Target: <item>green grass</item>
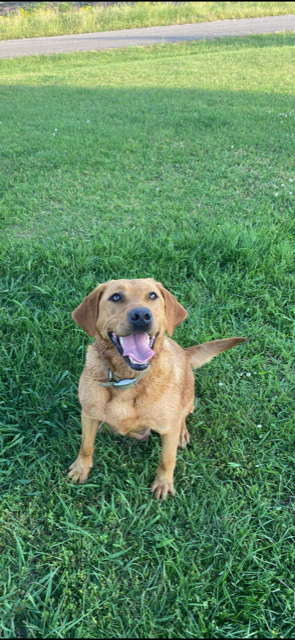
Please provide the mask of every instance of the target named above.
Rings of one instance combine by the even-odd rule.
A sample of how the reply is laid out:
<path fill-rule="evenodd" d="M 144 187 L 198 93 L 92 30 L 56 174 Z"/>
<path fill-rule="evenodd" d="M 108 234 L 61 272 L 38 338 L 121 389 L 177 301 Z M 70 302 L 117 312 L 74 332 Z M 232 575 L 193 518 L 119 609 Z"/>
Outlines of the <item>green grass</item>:
<path fill-rule="evenodd" d="M 20 38 L 26 38 L 81 33 L 85 33 L 143 27 L 194 23 L 218 20 L 295 14 L 295 2 L 183 2 L 179 3 L 169 2 L 136 2 L 132 6 L 127 3 L 119 3 L 106 9 L 100 6 L 84 6 L 79 11 L 66 2 L 59 3 L 54 7 L 54 3 L 41 2 L 33 9 L 21 9 L 17 12 L 12 12 L 5 16 L 0 17 L 0 40 Z"/>
<path fill-rule="evenodd" d="M 1 61 L 0 139 L 1 265 L 1 351 L 0 421 L 1 447 L 0 566 L 0 618 L 3 637 L 260 638 L 294 637 L 294 336 L 295 302 L 294 298 L 295 166 L 294 34 L 211 41 L 104 52 L 24 58 Z M 175 473 L 176 497 L 159 504 L 148 491 L 160 456 L 160 441 L 155 433 L 145 444 L 103 433 L 97 436 L 93 471 L 87 484 L 77 487 L 67 482 L 66 469 L 78 454 L 81 432 L 77 387 L 89 338 L 71 320 L 71 312 L 97 283 L 113 278 L 154 276 L 173 292 L 189 312 L 188 320 L 177 329 L 174 337 L 183 347 L 236 334 L 250 337 L 247 343 L 207 364 L 196 376 L 197 408 L 188 422 L 192 445 L 179 454 Z"/>

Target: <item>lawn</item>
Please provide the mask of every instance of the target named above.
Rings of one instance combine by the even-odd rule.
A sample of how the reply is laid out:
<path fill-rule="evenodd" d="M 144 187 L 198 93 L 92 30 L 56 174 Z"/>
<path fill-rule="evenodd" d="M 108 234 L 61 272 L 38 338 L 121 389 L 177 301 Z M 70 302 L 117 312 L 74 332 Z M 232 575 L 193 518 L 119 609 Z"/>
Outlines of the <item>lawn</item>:
<path fill-rule="evenodd" d="M 1 460 L 0 549 L 0 621 L 3 637 L 259 638 L 294 638 L 294 560 L 295 556 L 294 491 L 294 243 L 295 161 L 294 34 L 288 34 L 18 59 L 1 61 L 0 135 L 1 269 L 1 352 L 0 412 Z M 81 434 L 77 386 L 89 339 L 71 319 L 71 312 L 96 285 L 111 278 L 154 277 L 165 285 L 189 311 L 189 317 L 174 333 L 182 347 L 234 335 L 248 336 L 248 342 L 212 361 L 196 373 L 197 408 L 188 423 L 192 443 L 178 455 L 175 477 L 176 497 L 159 504 L 149 491 L 160 455 L 160 438 L 154 433 L 146 443 L 101 432 L 97 437 L 94 464 L 88 483 L 78 487 L 67 482 L 66 469 L 77 455 Z"/>
<path fill-rule="evenodd" d="M 249 18 L 279 15 L 295 14 L 295 2 L 247 2 L 138 2 L 132 3 L 120 2 L 108 7 L 86 4 L 78 10 L 69 2 L 60 2 L 56 4 L 47 2 L 37 2 L 35 7 L 15 10 L 5 15 L 0 16 L 0 40 L 95 32 L 143 27 L 193 23 L 229 19 Z"/>

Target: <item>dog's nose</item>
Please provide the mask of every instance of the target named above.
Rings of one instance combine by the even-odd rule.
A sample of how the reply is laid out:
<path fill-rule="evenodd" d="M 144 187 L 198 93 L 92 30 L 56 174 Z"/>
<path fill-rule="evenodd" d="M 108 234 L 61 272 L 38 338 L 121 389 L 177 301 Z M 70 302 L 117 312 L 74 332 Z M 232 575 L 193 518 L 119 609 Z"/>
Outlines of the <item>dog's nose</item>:
<path fill-rule="evenodd" d="M 152 320 L 152 314 L 151 312 L 148 308 L 142 307 L 138 308 L 133 308 L 129 313 L 129 320 L 133 326 L 137 329 L 146 329 L 150 324 Z"/>

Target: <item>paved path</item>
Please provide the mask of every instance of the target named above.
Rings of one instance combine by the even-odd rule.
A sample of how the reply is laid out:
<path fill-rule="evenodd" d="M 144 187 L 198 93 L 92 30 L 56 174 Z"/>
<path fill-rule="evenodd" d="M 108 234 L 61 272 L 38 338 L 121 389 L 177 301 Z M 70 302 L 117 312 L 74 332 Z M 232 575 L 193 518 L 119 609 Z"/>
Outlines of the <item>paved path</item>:
<path fill-rule="evenodd" d="M 0 58 L 11 58 L 32 55 L 38 55 L 107 49 L 169 43 L 230 36 L 241 36 L 288 31 L 295 31 L 295 15 L 286 15 L 261 18 L 253 18 L 210 22 L 159 27 L 153 27 L 94 33 L 46 37 L 0 41 Z"/>

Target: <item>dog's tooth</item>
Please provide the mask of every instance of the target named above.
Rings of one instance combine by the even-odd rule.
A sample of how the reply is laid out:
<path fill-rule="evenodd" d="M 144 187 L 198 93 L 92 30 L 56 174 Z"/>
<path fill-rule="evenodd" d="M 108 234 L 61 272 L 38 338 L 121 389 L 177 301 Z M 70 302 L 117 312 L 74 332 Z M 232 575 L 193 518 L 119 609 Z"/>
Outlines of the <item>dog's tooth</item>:
<path fill-rule="evenodd" d="M 121 337 L 117 338 L 119 339 L 119 342 L 122 348 L 124 349 L 124 339 Z"/>

